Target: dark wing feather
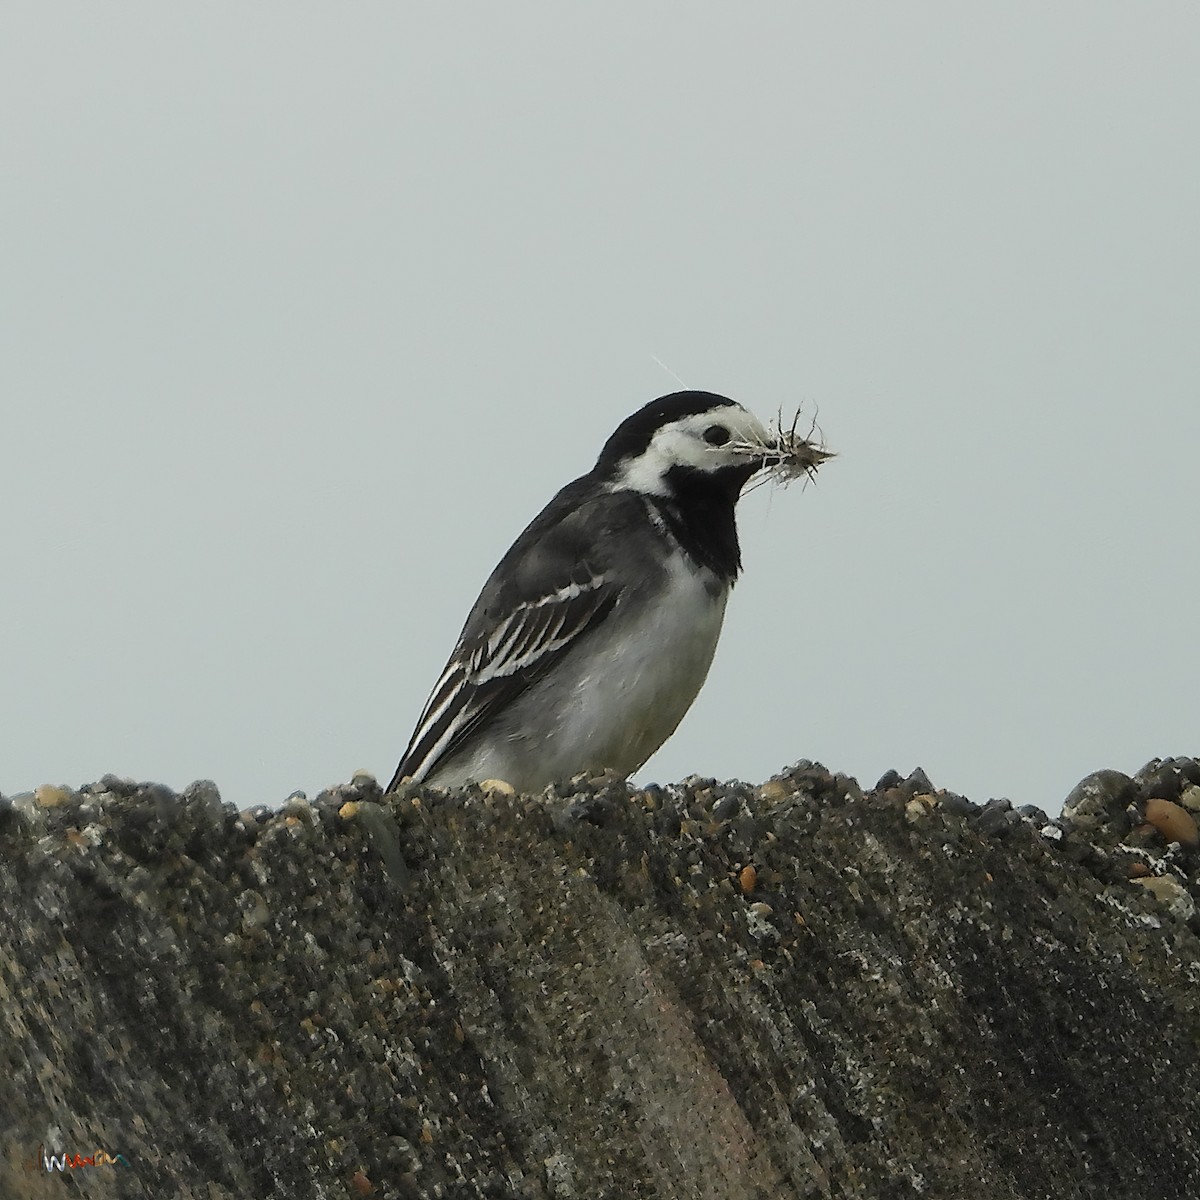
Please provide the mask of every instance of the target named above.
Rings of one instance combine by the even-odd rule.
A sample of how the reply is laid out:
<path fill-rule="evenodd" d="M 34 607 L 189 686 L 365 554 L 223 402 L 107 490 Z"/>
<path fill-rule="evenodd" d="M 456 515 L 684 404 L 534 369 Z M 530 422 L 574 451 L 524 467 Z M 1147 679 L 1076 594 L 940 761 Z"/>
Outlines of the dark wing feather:
<path fill-rule="evenodd" d="M 569 583 L 533 600 L 520 602 L 485 631 L 461 639 L 434 688 L 388 790 L 407 775 L 421 781 L 444 759 L 456 753 L 488 720 L 507 707 L 573 649 L 575 644 L 609 615 L 617 599 L 617 589 L 603 576 L 578 567 Z"/>
<path fill-rule="evenodd" d="M 433 690 L 388 790 L 408 775 L 420 782 L 487 728 L 492 721 L 608 618 L 621 592 L 606 560 L 596 557 L 607 547 L 619 547 L 628 561 L 632 535 L 646 527 L 645 502 L 629 493 L 598 490 L 594 476 L 585 476 L 566 486 L 520 535 L 486 583 L 451 656 Z M 634 557 L 641 574 L 654 568 Z"/>

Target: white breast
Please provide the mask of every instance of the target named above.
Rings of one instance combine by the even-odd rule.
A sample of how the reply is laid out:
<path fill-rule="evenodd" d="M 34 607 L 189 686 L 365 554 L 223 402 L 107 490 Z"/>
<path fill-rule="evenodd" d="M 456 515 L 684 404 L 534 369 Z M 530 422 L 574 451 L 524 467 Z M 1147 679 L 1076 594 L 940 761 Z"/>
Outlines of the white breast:
<path fill-rule="evenodd" d="M 694 700 L 707 675 L 719 638 L 729 590 L 708 571 L 697 573 L 679 553 L 668 562 L 668 590 L 654 602 L 643 607 L 636 621 L 612 620 L 613 631 L 604 630 L 587 657 L 591 670 L 575 684 L 575 704 L 566 707 L 559 721 L 562 747 L 586 745 L 590 764 L 609 766 L 625 776 L 640 767 L 673 733 Z"/>

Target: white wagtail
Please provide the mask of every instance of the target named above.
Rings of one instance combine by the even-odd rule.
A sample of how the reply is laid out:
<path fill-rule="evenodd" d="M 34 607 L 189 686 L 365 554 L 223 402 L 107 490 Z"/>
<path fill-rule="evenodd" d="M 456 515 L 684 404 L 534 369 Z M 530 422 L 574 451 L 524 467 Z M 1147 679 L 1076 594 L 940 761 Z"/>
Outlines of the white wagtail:
<path fill-rule="evenodd" d="M 623 422 L 607 441 L 592 471 L 564 487 L 516 540 L 484 585 L 419 721 L 388 790 L 406 777 L 447 789 L 494 778 L 525 793 L 580 773 L 611 770 L 624 777 L 638 769 L 675 730 L 703 683 L 714 655 L 728 596 L 741 566 L 734 507 L 749 479 L 763 469 L 784 475 L 811 474 L 829 452 L 783 428 L 770 432 L 740 404 L 711 392 L 683 391 L 652 401 Z"/>

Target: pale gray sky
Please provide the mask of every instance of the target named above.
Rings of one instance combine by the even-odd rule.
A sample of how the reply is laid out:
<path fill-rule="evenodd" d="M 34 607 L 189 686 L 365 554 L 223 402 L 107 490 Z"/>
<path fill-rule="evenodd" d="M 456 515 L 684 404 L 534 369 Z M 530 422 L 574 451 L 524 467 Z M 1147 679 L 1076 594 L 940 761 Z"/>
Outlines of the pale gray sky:
<path fill-rule="evenodd" d="M 208 776 L 239 806 L 317 790 L 365 766 L 386 782 L 480 584 L 506 546 L 561 484 L 586 469 L 618 420 L 674 385 L 653 354 L 692 386 L 726 392 L 760 413 L 814 404 L 837 459 L 813 488 L 750 496 L 740 514 L 745 566 L 710 680 L 681 729 L 639 777 L 668 781 L 692 772 L 759 781 L 801 756 L 873 781 L 886 767 L 924 766 L 940 786 L 1055 808 L 1079 776 L 1104 765 L 1132 771 L 1151 755 L 1198 752 L 1200 560 L 1200 9 L 1191 4 L 509 4 L 6 5 L 0 17 L 0 307 L 4 583 L 0 595 L 0 791 L 120 773 L 180 786 Z"/>

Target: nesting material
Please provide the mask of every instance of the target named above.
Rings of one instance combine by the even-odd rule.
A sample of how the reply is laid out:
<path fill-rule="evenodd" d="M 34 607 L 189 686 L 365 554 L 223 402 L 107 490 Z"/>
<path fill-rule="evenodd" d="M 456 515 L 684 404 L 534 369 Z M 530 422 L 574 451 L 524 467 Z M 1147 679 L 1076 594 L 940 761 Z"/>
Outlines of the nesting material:
<path fill-rule="evenodd" d="M 789 425 L 785 427 L 781 409 L 764 443 L 750 442 L 734 443 L 741 449 L 761 452 L 763 457 L 760 473 L 753 479 L 747 491 L 771 482 L 785 486 L 797 478 L 814 479 L 817 469 L 835 454 L 824 447 L 819 429 L 814 418 L 803 433 L 798 432 L 801 410 L 797 409 Z"/>

